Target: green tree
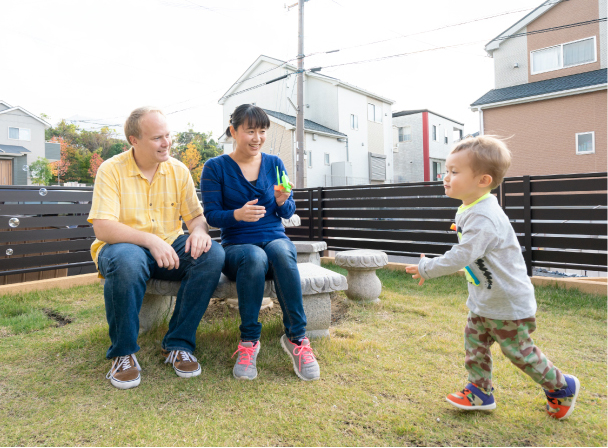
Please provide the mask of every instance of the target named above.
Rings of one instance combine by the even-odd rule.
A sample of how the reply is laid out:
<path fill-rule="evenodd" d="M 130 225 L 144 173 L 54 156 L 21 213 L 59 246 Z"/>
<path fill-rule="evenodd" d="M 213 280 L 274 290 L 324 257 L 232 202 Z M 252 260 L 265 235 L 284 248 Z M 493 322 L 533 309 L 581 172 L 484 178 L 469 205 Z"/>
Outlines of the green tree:
<path fill-rule="evenodd" d="M 50 162 L 45 158 L 38 157 L 37 160 L 30 164 L 30 171 L 31 179 L 34 184 L 41 185 L 49 185 L 50 182 L 53 176 Z"/>
<path fill-rule="evenodd" d="M 126 141 L 119 141 L 114 143 L 113 143 L 106 152 L 102 152 L 101 157 L 105 160 L 106 160 L 125 151 L 130 148 Z"/>
<path fill-rule="evenodd" d="M 189 130 L 185 132 L 177 132 L 173 140 L 173 148 L 174 154 L 180 161 L 187 150 L 189 144 L 193 144 L 196 148 L 201 158 L 199 163 L 202 165 L 209 159 L 222 154 L 222 150 L 217 147 L 217 142 L 212 137 L 212 132 L 207 133 L 197 132 L 193 130 L 193 125 L 189 123 Z"/>

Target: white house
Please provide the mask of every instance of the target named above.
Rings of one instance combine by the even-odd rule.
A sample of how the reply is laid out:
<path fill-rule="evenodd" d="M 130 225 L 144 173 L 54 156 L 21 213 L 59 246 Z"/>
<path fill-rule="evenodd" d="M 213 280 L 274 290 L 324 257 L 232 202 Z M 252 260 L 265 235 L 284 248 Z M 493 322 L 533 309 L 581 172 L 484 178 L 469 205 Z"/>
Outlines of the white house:
<path fill-rule="evenodd" d="M 0 185 L 26 185 L 30 183 L 28 166 L 39 157 L 45 157 L 50 161 L 60 160 L 60 145 L 56 143 L 45 143 L 45 132 L 51 125 L 41 118 L 19 106 L 12 106 L 4 101 L 0 100 Z"/>
<path fill-rule="evenodd" d="M 463 136 L 463 123 L 461 123 L 426 109 L 421 110 L 406 110 L 393 113 L 393 153 L 395 182 L 412 182 L 440 180 L 445 170 L 445 161 L 454 143 L 460 140 Z"/>
<path fill-rule="evenodd" d="M 305 187 L 393 182 L 393 167 L 391 107 L 394 101 L 317 72 L 304 72 L 305 153 Z M 224 129 L 228 126 L 229 116 L 238 105 L 252 103 L 266 110 L 272 121 L 264 149 L 265 152 L 277 151 L 289 170 L 290 179 L 295 179 L 295 137 L 296 67 L 282 61 L 262 55 L 248 68 L 219 100 L 219 104 L 223 105 L 223 115 Z M 285 75 L 289 75 L 277 81 L 248 90 Z M 226 142 L 224 137 L 219 143 Z"/>

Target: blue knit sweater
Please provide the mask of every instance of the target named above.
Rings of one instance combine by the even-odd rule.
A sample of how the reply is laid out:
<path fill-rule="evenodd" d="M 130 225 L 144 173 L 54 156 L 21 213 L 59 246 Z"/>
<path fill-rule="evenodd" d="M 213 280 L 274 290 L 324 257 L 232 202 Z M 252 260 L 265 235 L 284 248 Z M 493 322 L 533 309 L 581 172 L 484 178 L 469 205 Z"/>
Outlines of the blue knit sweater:
<path fill-rule="evenodd" d="M 281 238 L 287 238 L 280 218 L 289 218 L 294 214 L 295 206 L 292 193 L 286 202 L 280 208 L 276 203 L 274 196 L 274 186 L 276 182 L 276 169 L 277 165 L 281 174 L 286 168 L 279 157 L 261 152 L 262 158 L 259 175 L 255 187 L 246 179 L 237 163 L 226 154 L 210 159 L 205 163 L 201 177 L 201 190 L 203 202 L 204 216 L 210 225 L 221 229 L 221 244 L 241 244 L 266 242 Z M 258 198 L 257 205 L 265 206 L 266 212 L 264 217 L 255 222 L 237 221 L 234 217 L 234 210 L 241 208 L 247 202 Z"/>

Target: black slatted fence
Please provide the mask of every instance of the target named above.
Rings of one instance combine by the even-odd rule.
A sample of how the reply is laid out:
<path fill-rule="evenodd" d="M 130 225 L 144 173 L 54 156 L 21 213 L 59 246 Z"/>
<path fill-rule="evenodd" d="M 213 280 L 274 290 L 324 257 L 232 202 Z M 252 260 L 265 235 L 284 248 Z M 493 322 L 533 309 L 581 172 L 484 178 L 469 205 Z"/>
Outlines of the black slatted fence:
<path fill-rule="evenodd" d="M 445 196 L 441 182 L 415 183 L 319 188 L 295 190 L 296 212 L 302 220 L 302 226 L 286 229 L 293 240 L 325 240 L 330 250 L 377 249 L 392 255 L 409 256 L 436 256 L 444 253 L 457 243 L 456 233 L 450 230 L 459 202 Z M 607 173 L 544 176 L 529 176 L 509 178 L 495 191 L 518 236 L 530 274 L 533 266 L 600 271 L 607 271 Z M 91 187 L 69 187 L 0 186 L 0 278 L 21 274 L 69 268 L 71 273 L 95 272 L 89 250 L 94 238 L 93 228 L 87 221 L 92 195 Z M 219 240 L 219 230 L 212 230 L 211 237 Z"/>

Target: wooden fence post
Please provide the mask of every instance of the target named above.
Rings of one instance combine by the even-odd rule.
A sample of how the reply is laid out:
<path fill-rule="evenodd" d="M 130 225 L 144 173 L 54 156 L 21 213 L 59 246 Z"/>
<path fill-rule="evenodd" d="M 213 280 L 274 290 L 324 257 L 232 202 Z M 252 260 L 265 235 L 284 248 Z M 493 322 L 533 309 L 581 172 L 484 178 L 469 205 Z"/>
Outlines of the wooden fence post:
<path fill-rule="evenodd" d="M 314 230 L 313 209 L 313 189 L 308 188 L 308 201 L 309 215 L 308 213 L 309 219 L 309 240 L 313 240 L 314 238 Z"/>
<path fill-rule="evenodd" d="M 318 238 L 319 240 L 323 240 L 323 209 L 322 205 L 323 189 L 322 187 L 318 187 L 318 203 L 317 207 L 318 215 Z"/>
<path fill-rule="evenodd" d="M 532 244 L 531 240 L 532 236 L 531 213 L 531 193 L 530 176 L 526 174 L 523 178 L 523 203 L 524 233 L 524 259 L 526 264 L 528 276 L 532 276 Z"/>

